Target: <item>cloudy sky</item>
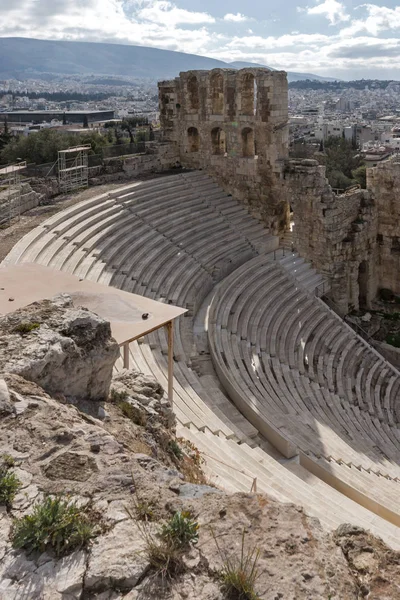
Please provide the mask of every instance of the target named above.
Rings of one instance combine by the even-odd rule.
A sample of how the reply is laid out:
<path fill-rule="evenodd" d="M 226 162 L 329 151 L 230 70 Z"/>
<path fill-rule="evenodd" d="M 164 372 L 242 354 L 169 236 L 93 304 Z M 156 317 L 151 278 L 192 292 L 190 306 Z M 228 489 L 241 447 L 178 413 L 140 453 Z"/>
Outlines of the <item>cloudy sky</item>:
<path fill-rule="evenodd" d="M 287 70 L 309 72 L 346 79 L 359 78 L 400 78 L 400 9 L 398 0 L 377 0 L 372 4 L 360 4 L 358 0 L 241 0 L 94 0 L 0 0 L 0 37 L 20 36 L 47 39 L 94 41 L 144 45 L 204 55 L 228 61 L 238 60 L 256 62 Z"/>

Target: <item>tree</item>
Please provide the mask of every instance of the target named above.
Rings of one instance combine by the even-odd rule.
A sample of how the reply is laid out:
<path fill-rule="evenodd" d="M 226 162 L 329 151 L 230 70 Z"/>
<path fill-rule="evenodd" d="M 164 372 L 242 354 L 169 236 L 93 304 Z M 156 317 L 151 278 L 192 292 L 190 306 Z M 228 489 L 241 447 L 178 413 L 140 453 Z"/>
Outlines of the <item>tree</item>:
<path fill-rule="evenodd" d="M 64 111 L 63 116 L 62 124 L 65 125 L 67 124 L 66 115 Z"/>
<path fill-rule="evenodd" d="M 12 137 L 9 131 L 7 118 L 5 118 L 4 121 L 4 125 L 3 130 L 0 134 L 0 150 L 2 150 L 6 145 L 10 143 Z"/>
<path fill-rule="evenodd" d="M 367 184 L 366 177 L 366 166 L 365 164 L 352 171 L 353 178 L 355 179 L 357 183 L 359 183 L 362 189 L 366 189 Z"/>
<path fill-rule="evenodd" d="M 83 128 L 87 129 L 88 128 L 89 128 L 88 118 L 86 114 L 84 114 L 83 119 Z"/>
<path fill-rule="evenodd" d="M 58 151 L 72 147 L 77 145 L 77 143 L 90 144 L 91 148 L 91 153 L 97 154 L 101 154 L 102 148 L 108 144 L 107 138 L 96 132 L 87 130 L 79 139 L 74 135 L 53 129 L 47 128 L 25 137 L 13 138 L 0 152 L 0 162 L 6 163 L 13 162 L 18 158 L 26 161 L 32 163 L 40 164 L 54 162 L 58 156 Z"/>

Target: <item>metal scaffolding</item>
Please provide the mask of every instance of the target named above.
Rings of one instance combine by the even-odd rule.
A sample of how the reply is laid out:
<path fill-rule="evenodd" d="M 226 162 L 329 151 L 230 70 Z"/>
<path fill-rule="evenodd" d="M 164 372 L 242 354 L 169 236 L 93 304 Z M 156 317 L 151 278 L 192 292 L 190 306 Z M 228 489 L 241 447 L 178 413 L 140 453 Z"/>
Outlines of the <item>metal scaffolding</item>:
<path fill-rule="evenodd" d="M 65 192 L 81 188 L 88 187 L 88 153 L 91 148 L 90 144 L 69 148 L 58 152 L 58 175 L 60 190 Z"/>
<path fill-rule="evenodd" d="M 21 178 L 21 173 L 27 166 L 26 161 L 15 164 L 12 164 L 0 169 L 0 189 L 5 188 L 0 193 L 0 225 L 10 221 L 14 218 L 19 219 L 21 211 L 21 193 L 22 189 Z"/>

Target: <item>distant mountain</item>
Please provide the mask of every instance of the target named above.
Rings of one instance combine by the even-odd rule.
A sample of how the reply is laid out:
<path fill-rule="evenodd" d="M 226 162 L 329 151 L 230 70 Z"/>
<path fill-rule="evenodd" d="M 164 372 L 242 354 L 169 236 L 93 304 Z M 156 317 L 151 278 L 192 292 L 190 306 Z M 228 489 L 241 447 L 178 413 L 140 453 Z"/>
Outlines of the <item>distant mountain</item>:
<path fill-rule="evenodd" d="M 19 79 L 34 78 L 52 79 L 52 74 L 63 75 L 90 75 L 103 76 L 107 75 L 155 79 L 166 79 L 177 76 L 179 72 L 192 69 L 235 68 L 266 66 L 243 62 L 228 63 L 207 57 L 148 47 L 107 43 L 75 42 L 42 40 L 27 38 L 0 38 L 0 79 L 15 78 Z M 333 80 L 313 75 L 296 73 L 288 73 L 288 81 L 296 81 L 300 79 Z"/>
<path fill-rule="evenodd" d="M 311 80 L 325 82 L 330 82 L 337 81 L 337 79 L 328 77 L 324 77 L 320 76 L 314 74 L 306 73 L 293 72 L 287 71 L 288 81 L 289 83 L 302 80 Z M 240 61 L 236 61 L 234 62 L 228 63 L 235 68 L 239 69 L 244 68 L 259 67 L 268 68 L 271 70 L 277 70 L 273 68 L 262 64 Z"/>

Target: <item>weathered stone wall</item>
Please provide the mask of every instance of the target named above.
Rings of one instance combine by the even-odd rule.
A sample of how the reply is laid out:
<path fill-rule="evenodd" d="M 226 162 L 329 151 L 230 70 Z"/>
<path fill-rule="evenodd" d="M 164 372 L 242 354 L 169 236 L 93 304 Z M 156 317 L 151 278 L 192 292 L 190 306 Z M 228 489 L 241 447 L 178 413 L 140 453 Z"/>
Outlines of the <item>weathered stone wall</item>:
<path fill-rule="evenodd" d="M 314 160 L 291 160 L 288 165 L 285 175 L 289 197 L 295 220 L 293 232 L 294 246 L 304 258 L 310 259 L 317 270 L 329 277 L 331 288 L 330 296 L 341 312 L 346 313 L 353 308 L 358 309 L 360 305 L 369 306 L 377 291 L 376 268 L 376 239 L 378 223 L 377 207 L 374 201 L 372 193 L 366 190 L 357 190 L 338 196 L 334 194 L 325 177 L 325 167 L 321 166 Z"/>
<path fill-rule="evenodd" d="M 128 180 L 135 177 L 152 173 L 158 173 L 172 169 L 179 165 L 179 154 L 175 145 L 168 143 L 155 143 L 151 147 L 147 148 L 145 153 L 104 159 L 102 166 L 93 167 L 89 168 L 89 183 L 92 185 L 98 185 L 105 182 L 124 180 Z"/>
<path fill-rule="evenodd" d="M 41 198 L 40 194 L 33 191 L 29 183 L 23 183 L 19 186 L 17 186 L 0 191 L 0 224 L 27 211 L 38 206 Z"/>
<path fill-rule="evenodd" d="M 190 71 L 182 73 L 175 80 L 159 82 L 160 117 L 164 140 L 169 142 L 177 148 L 182 167 L 205 169 L 227 191 L 247 204 L 254 215 L 263 220 L 274 234 L 288 227 L 288 214 L 283 177 L 283 164 L 288 155 L 288 98 L 286 73 L 259 68 L 241 70 L 219 69 L 208 71 Z"/>
<path fill-rule="evenodd" d="M 395 294 L 400 294 L 400 159 L 395 159 L 381 163 L 375 167 L 367 169 L 367 187 L 372 190 L 376 199 L 378 214 L 377 247 L 377 281 L 379 288 L 390 288 Z"/>

